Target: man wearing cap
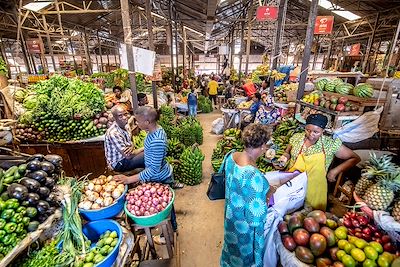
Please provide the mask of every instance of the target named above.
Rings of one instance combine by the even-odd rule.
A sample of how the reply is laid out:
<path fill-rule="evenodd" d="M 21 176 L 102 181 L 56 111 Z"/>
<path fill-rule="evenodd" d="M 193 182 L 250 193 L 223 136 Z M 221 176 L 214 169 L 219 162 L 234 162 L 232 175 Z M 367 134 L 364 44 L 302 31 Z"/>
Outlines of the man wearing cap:
<path fill-rule="evenodd" d="M 347 170 L 356 165 L 360 160 L 359 156 L 342 144 L 340 139 L 334 139 L 328 136 L 323 135 L 324 130 L 328 122 L 327 117 L 321 114 L 312 114 L 307 117 L 305 129 L 305 133 L 298 133 L 293 135 L 285 152 L 279 160 L 284 164 L 288 161 L 288 170 L 292 172 L 297 170 L 301 172 L 306 172 L 308 177 L 307 191 L 305 204 L 315 209 L 326 210 L 327 200 L 327 193 L 328 189 L 327 181 L 334 182 L 338 174 Z M 344 161 L 339 165 L 327 171 L 335 156 Z"/>

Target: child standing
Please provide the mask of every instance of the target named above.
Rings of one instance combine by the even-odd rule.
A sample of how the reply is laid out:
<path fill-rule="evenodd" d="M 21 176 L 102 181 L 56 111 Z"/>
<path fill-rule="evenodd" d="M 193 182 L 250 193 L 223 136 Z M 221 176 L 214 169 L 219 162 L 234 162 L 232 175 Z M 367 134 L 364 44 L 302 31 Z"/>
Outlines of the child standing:
<path fill-rule="evenodd" d="M 188 94 L 188 104 L 189 116 L 196 116 L 197 114 L 197 93 L 196 95 L 195 91 L 193 87 L 191 89 L 191 93 Z"/>

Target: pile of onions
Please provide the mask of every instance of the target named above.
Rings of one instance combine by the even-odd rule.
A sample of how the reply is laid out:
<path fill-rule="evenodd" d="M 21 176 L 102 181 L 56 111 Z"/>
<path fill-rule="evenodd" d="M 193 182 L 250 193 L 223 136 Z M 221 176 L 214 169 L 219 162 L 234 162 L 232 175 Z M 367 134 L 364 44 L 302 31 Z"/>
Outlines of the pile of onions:
<path fill-rule="evenodd" d="M 129 191 L 126 197 L 127 204 L 127 208 L 132 215 L 139 216 L 149 216 L 160 212 L 165 209 L 172 200 L 173 194 L 170 190 L 168 185 L 164 185 L 159 183 L 147 183 L 140 185 Z"/>
<path fill-rule="evenodd" d="M 115 203 L 118 198 L 124 193 L 125 187 L 123 184 L 119 184 L 113 180 L 113 176 L 107 176 L 102 175 L 97 178 L 88 181 L 84 188 L 80 203 L 79 202 L 78 208 L 86 210 L 94 210 L 103 208 L 111 205 Z"/>

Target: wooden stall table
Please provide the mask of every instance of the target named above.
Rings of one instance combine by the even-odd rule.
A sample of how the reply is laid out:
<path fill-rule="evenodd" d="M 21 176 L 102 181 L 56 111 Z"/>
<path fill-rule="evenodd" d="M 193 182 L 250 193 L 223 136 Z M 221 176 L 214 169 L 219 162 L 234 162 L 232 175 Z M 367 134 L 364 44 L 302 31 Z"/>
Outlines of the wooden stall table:
<path fill-rule="evenodd" d="M 67 176 L 75 176 L 80 177 L 90 173 L 94 176 L 98 176 L 105 173 L 108 173 L 107 165 L 105 157 L 104 144 L 104 136 L 92 138 L 91 139 L 61 143 L 50 143 L 28 144 L 20 144 L 15 146 L 14 149 L 23 153 L 31 154 L 35 154 L 37 153 L 45 155 L 50 154 L 59 154 L 63 159 L 63 169 Z"/>
<path fill-rule="evenodd" d="M 224 130 L 232 128 L 237 128 L 239 127 L 240 119 L 240 114 L 239 110 L 235 109 L 227 109 L 221 108 L 222 113 L 223 111 L 224 117 Z"/>

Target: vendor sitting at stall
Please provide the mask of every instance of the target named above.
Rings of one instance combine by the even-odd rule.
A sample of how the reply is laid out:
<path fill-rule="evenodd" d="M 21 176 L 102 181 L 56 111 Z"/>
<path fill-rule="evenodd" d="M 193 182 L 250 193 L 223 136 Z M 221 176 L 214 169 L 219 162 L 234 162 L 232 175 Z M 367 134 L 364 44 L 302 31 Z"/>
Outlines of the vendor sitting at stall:
<path fill-rule="evenodd" d="M 126 130 L 127 124 L 128 124 L 129 114 L 126 108 L 122 105 L 117 105 L 112 108 L 111 111 L 115 121 L 107 131 L 105 135 L 105 154 L 108 165 L 110 169 L 120 172 L 124 172 L 136 169 L 137 168 L 144 168 L 144 159 L 143 148 L 135 150 L 132 146 L 131 134 Z"/>
<path fill-rule="evenodd" d="M 315 209 L 326 210 L 327 202 L 327 181 L 334 182 L 339 174 L 349 169 L 357 164 L 360 160 L 359 156 L 342 144 L 340 139 L 336 139 L 323 135 L 324 130 L 328 122 L 327 117 L 321 114 L 313 114 L 308 116 L 306 121 L 305 132 L 293 135 L 285 152 L 281 157 L 278 162 L 282 165 L 289 161 L 288 169 L 291 173 L 296 170 L 307 173 L 308 179 L 307 192 L 305 201 L 306 205 L 310 206 Z M 335 156 L 340 159 L 345 161 L 327 172 Z"/>
<path fill-rule="evenodd" d="M 132 111 L 132 107 L 131 103 L 129 99 L 130 97 L 130 92 L 126 90 L 124 93 L 122 88 L 118 86 L 113 87 L 113 91 L 115 99 L 115 104 L 120 104 L 124 106 L 130 112 Z"/>
<path fill-rule="evenodd" d="M 147 95 L 143 93 L 138 93 L 137 96 L 138 102 L 138 106 L 144 106 L 148 105 L 149 102 L 148 101 Z"/>
<path fill-rule="evenodd" d="M 242 89 L 243 89 L 245 93 L 249 100 L 250 99 L 251 99 L 257 91 L 257 90 L 253 82 L 250 79 L 246 81 L 244 79 L 242 82 Z"/>

